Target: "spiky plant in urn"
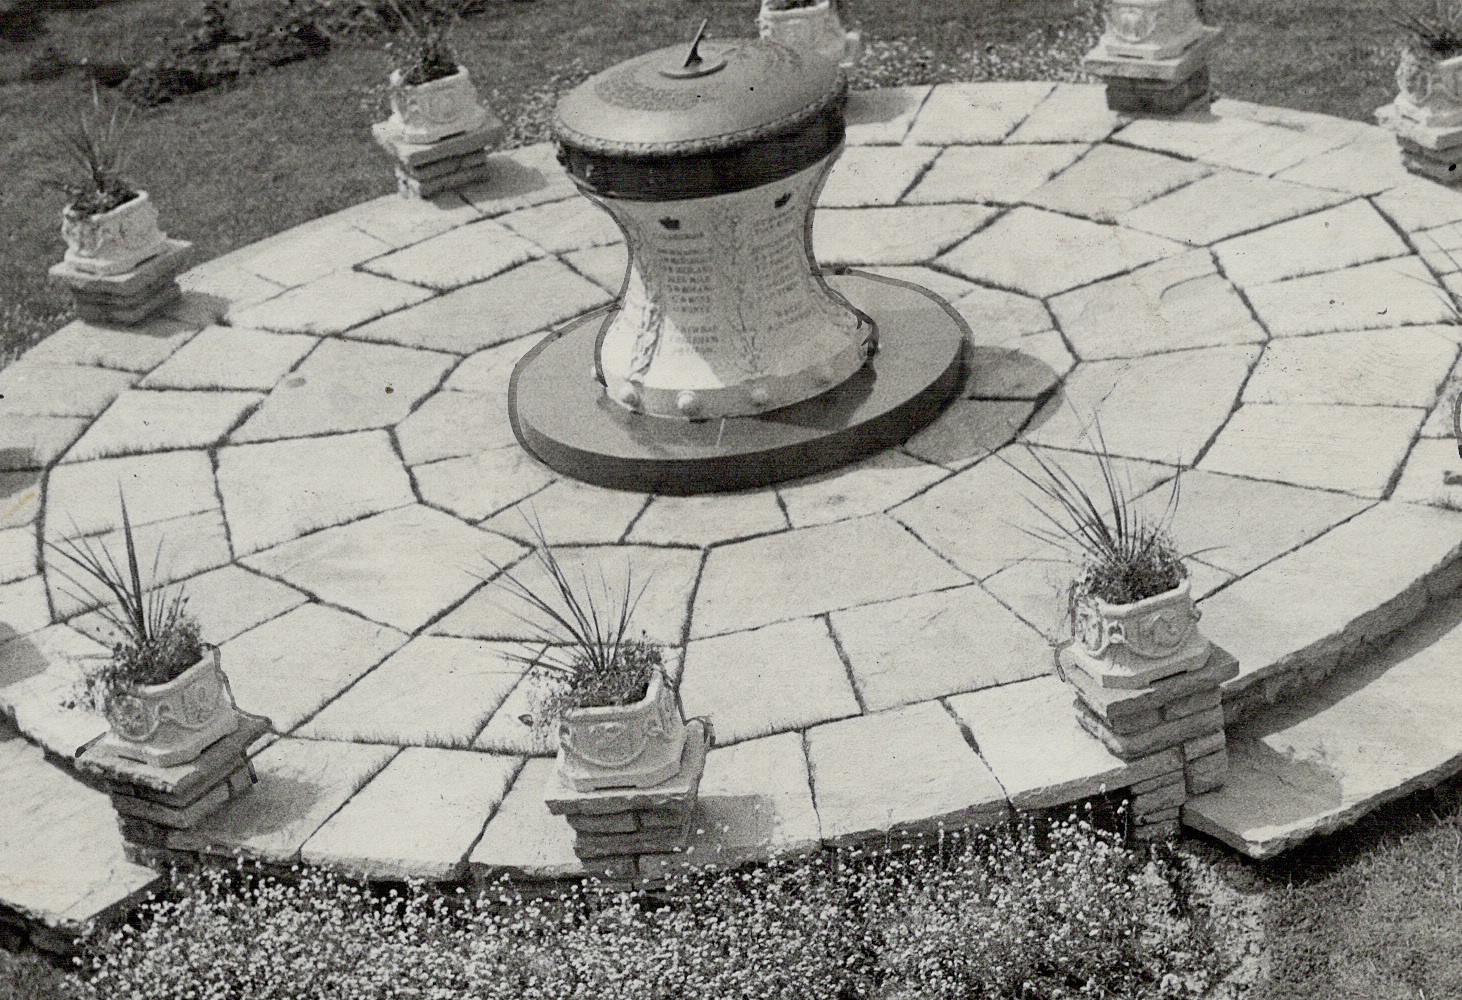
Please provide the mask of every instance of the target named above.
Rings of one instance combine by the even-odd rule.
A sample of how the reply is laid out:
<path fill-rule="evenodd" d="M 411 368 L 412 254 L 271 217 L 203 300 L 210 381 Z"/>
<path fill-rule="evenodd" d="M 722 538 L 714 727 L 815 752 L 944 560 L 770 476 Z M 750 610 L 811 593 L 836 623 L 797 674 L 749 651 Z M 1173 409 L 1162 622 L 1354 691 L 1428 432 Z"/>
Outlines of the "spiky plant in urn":
<path fill-rule="evenodd" d="M 47 546 L 66 562 L 51 569 L 75 589 L 67 594 L 82 605 L 94 606 L 115 635 L 111 658 L 84 677 L 74 704 L 103 714 L 111 728 L 105 738 L 114 754 L 161 768 L 195 761 L 207 747 L 238 729 L 241 721 L 216 647 L 202 643 L 198 622 L 187 612 L 187 599 L 181 587 L 171 593 L 143 586 L 131 520 L 123 497 L 121 504 L 125 566 L 119 564 L 105 544 L 80 537 Z M 161 542 L 151 572 L 156 580 L 161 551 Z"/>
<path fill-rule="evenodd" d="M 1066 602 L 1073 641 L 1066 651 L 1066 663 L 1099 680 L 1104 687 L 1135 689 L 1204 666 L 1212 647 L 1196 628 L 1201 615 L 1193 600 L 1187 568 L 1168 531 L 1180 498 L 1180 476 L 1174 476 L 1166 504 L 1158 516 L 1149 518 L 1135 502 L 1129 482 L 1120 474 L 1108 452 L 1098 424 L 1093 429 L 1100 483 L 1093 491 L 1053 459 L 1027 448 L 1035 472 L 1006 463 L 1038 491 L 1031 503 L 1045 523 L 1026 532 L 1060 549 L 1079 567 L 1067 589 Z"/>
<path fill-rule="evenodd" d="M 447 37 L 454 13 L 453 7 L 438 0 L 389 0 L 399 31 L 388 48 L 396 64 L 389 77 L 392 116 L 400 123 L 402 140 L 415 144 L 428 144 L 481 127 L 490 118 L 479 98 L 466 67 L 459 63 Z"/>
<path fill-rule="evenodd" d="M 679 773 L 687 739 L 687 727 L 677 690 L 666 674 L 661 649 L 631 632 L 631 620 L 649 581 L 636 585 L 630 565 L 620 586 L 611 585 L 601 571 L 593 582 L 584 570 L 573 580 L 550 545 L 539 521 L 529 522 L 536 543 L 535 560 L 542 581 L 530 581 L 501 566 L 493 566 L 498 581 L 525 609 L 516 617 L 547 647 L 509 655 L 528 669 L 535 709 L 527 721 L 541 732 L 556 728 L 558 739 L 557 773 L 567 786 L 581 792 L 618 788 L 645 788 L 661 784 Z"/>
<path fill-rule="evenodd" d="M 1426 127 L 1453 127 L 1462 125 L 1462 5 L 1455 0 L 1412 0 L 1388 12 L 1389 19 L 1408 35 L 1396 73 L 1399 94 L 1392 106 L 1401 117 Z"/>

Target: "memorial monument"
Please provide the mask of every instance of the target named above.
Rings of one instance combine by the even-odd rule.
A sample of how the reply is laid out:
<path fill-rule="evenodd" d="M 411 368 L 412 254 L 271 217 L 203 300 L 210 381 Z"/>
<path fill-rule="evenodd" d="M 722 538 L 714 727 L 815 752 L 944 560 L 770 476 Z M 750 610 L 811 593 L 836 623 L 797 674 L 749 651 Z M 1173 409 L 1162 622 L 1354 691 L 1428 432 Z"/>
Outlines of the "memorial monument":
<path fill-rule="evenodd" d="M 612 216 L 626 235 L 630 260 L 618 301 L 597 326 L 582 325 L 543 342 L 519 363 L 513 377 L 509 410 L 520 442 L 554 469 L 600 485 L 677 494 L 743 488 L 823 469 L 897 443 L 934 417 L 959 384 L 965 329 L 958 315 L 925 290 L 867 274 L 825 275 L 812 254 L 812 218 L 817 195 L 844 142 L 847 83 L 837 64 L 764 39 L 707 42 L 699 32 L 693 42 L 631 59 L 589 80 L 561 99 L 554 121 L 561 161 L 582 192 Z"/>

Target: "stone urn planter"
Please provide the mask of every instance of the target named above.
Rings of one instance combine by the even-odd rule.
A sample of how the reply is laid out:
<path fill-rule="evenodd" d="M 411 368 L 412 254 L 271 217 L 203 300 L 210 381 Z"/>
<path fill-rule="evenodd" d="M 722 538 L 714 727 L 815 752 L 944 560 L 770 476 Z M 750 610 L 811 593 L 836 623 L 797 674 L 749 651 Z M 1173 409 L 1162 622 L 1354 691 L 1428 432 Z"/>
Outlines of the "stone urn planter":
<path fill-rule="evenodd" d="M 1207 661 L 1212 647 L 1196 628 L 1201 615 L 1192 598 L 1189 579 L 1185 579 L 1176 589 L 1128 604 L 1111 604 L 1094 597 L 1083 597 L 1075 603 L 1073 618 L 1073 643 L 1069 651 L 1073 662 L 1105 687 L 1123 689 L 1145 688 L 1164 678 L 1197 669 Z"/>
<path fill-rule="evenodd" d="M 688 732 L 677 692 L 659 668 L 653 674 L 643 698 L 632 704 L 564 709 L 559 728 L 558 774 L 565 784 L 579 792 L 618 788 L 647 788 L 661 784 L 679 773 Z"/>
<path fill-rule="evenodd" d="M 1198 10 L 1193 0 L 1114 0 L 1105 10 L 1106 48 L 1114 55 L 1153 59 L 1166 59 L 1180 55 L 1203 36 Z"/>
<path fill-rule="evenodd" d="M 146 191 L 139 191 L 133 197 L 108 211 L 92 214 L 84 213 L 71 206 L 63 209 L 61 231 L 67 245 L 64 263 L 81 272 L 96 275 L 119 275 L 132 271 L 139 264 L 167 248 L 166 235 L 160 231 L 156 209 Z"/>
<path fill-rule="evenodd" d="M 819 0 L 810 4 L 795 6 L 785 0 L 763 0 L 758 18 L 760 36 L 786 45 L 800 52 L 809 52 L 848 68 L 854 65 L 861 54 L 862 32 L 847 29 L 843 22 L 835 0 Z"/>
<path fill-rule="evenodd" d="M 119 756 L 164 768 L 193 761 L 209 746 L 238 729 L 241 720 L 226 677 L 221 668 L 220 650 L 215 646 L 205 646 L 202 658 L 174 679 L 163 684 L 134 687 L 111 695 L 103 712 L 111 728 L 112 750 Z"/>
<path fill-rule="evenodd" d="M 488 120 L 487 112 L 481 105 L 467 69 L 459 64 L 454 74 L 418 84 L 407 84 L 402 70 L 393 70 L 390 76 L 390 101 L 393 118 L 400 122 L 402 141 L 414 144 L 432 144 L 454 135 L 479 128 Z"/>
<path fill-rule="evenodd" d="M 1399 93 L 1394 103 L 1395 110 L 1401 117 L 1426 127 L 1451 127 L 1462 125 L 1462 55 L 1442 57 L 1426 49 L 1411 46 L 1403 50 L 1396 76 Z"/>

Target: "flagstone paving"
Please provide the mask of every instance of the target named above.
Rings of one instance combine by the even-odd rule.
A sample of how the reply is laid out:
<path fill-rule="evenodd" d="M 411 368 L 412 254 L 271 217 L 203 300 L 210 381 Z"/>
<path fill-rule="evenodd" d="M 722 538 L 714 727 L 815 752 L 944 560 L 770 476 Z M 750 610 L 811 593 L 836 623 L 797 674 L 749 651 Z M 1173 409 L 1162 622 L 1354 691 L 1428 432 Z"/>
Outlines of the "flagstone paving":
<path fill-rule="evenodd" d="M 568 827 L 541 802 L 553 744 L 531 731 L 532 687 L 516 654 L 538 635 L 494 575 L 501 566 L 534 581 L 534 521 L 573 570 L 648 583 L 637 621 L 679 676 L 686 709 L 715 725 L 692 850 L 683 860 L 718 863 L 980 822 L 1145 781 L 1081 731 L 1052 669 L 1064 565 L 1033 540 L 1021 437 L 1092 484 L 1091 416 L 1146 507 L 1160 509 L 1180 462 L 1183 502 L 1173 531 L 1189 551 L 1205 631 L 1242 664 L 1225 694 L 1231 721 L 1252 718 L 1400 630 L 1462 582 L 1462 468 L 1449 427 L 1462 343 L 1441 279 L 1454 280 L 1462 194 L 1406 175 L 1391 136 L 1369 126 L 1230 101 L 1178 119 L 1132 121 L 1106 110 L 1099 86 L 1016 83 L 900 88 L 853 97 L 848 148 L 825 188 L 814 236 L 820 259 L 919 283 L 945 298 L 971 327 L 970 371 L 946 414 L 903 446 L 831 473 L 728 496 L 677 498 L 603 489 L 566 480 L 519 449 L 505 414 L 511 367 L 546 331 L 613 301 L 626 256 L 617 227 L 572 188 L 546 144 L 496 155 L 494 179 L 429 202 L 379 198 L 194 268 L 174 313 L 126 331 L 72 322 L 0 375 L 0 706 L 25 736 L 64 758 L 103 729 L 99 718 L 59 707 L 84 658 L 105 654 L 106 627 L 84 597 L 69 594 L 50 543 L 73 537 L 119 544 L 119 489 L 146 546 L 163 546 L 161 577 L 183 579 L 243 707 L 270 717 L 280 738 L 256 749 L 257 788 L 170 846 L 179 850 L 327 863 L 376 878 L 582 874 Z M 75 834 L 75 871 L 52 865 L 51 920 L 131 894 L 109 823 Z M 53 796 L 62 814 L 91 793 L 13 738 L 0 744 L 38 784 L 0 791 L 0 817 Z M 1341 791 L 1338 823 L 1381 794 L 1451 766 L 1447 747 Z M 1259 734 L 1234 755 L 1241 771 L 1279 744 Z M 640 874 L 664 873 L 679 860 L 647 859 Z M 0 874 L 20 855 L 0 837 Z M 1296 730 L 1290 745 L 1327 745 Z"/>

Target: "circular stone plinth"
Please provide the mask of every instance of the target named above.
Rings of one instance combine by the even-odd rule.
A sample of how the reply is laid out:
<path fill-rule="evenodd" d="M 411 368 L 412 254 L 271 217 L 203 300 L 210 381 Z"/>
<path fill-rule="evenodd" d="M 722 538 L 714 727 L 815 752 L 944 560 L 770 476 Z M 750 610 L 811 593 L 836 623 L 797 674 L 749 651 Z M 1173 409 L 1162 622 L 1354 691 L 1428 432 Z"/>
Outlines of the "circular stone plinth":
<path fill-rule="evenodd" d="M 746 489 L 826 470 L 899 444 L 933 420 L 958 387 L 961 374 L 961 348 L 969 329 L 959 314 L 926 288 L 861 271 L 831 276 L 828 283 L 876 321 L 880 350 L 852 378 L 816 398 L 760 415 L 694 422 L 631 412 L 609 400 L 592 374 L 599 323 L 584 322 L 547 338 L 518 361 L 510 386 L 509 413 L 518 442 L 556 471 L 599 486 L 675 495 Z"/>

